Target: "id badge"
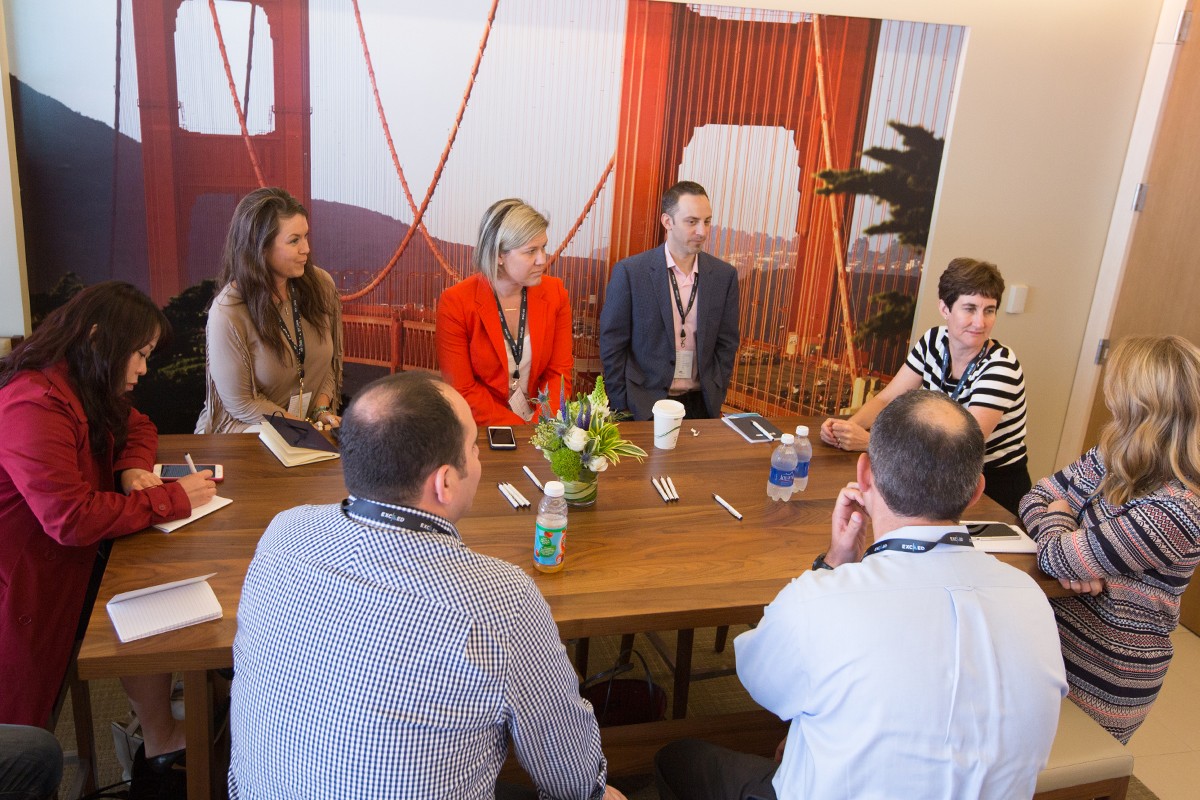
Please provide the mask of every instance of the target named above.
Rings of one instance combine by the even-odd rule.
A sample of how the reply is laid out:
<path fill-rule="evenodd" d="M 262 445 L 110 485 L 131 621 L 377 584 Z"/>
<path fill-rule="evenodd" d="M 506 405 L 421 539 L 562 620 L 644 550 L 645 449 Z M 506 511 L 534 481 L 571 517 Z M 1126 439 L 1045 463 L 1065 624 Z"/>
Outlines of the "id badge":
<path fill-rule="evenodd" d="M 695 351 L 690 350 L 676 349 L 676 363 L 673 378 L 677 380 L 690 380 L 693 375 L 693 368 Z"/>
<path fill-rule="evenodd" d="M 510 395 L 509 402 L 510 409 L 521 418 L 527 421 L 532 417 L 532 409 L 523 389 L 518 388 Z"/>
<path fill-rule="evenodd" d="M 289 398 L 288 414 L 301 419 L 306 418 L 305 411 L 308 407 L 312 397 L 312 392 L 306 392 L 302 395 L 294 395 Z"/>

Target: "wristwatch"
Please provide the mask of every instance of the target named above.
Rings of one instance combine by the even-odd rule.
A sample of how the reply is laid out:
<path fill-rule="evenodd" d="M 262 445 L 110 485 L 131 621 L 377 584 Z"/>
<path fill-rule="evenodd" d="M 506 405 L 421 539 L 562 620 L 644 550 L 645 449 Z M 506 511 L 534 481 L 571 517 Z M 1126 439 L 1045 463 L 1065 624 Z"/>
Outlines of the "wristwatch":
<path fill-rule="evenodd" d="M 811 569 L 815 571 L 821 569 L 831 570 L 835 568 L 825 561 L 826 552 L 823 552 L 816 557 L 812 565 Z"/>

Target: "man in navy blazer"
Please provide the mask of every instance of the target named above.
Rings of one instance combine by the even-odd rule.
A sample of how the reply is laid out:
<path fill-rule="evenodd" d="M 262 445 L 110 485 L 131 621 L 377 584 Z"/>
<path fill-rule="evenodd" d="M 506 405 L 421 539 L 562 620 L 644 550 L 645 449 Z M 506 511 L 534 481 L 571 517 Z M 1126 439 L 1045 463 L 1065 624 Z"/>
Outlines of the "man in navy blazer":
<path fill-rule="evenodd" d="M 668 189 L 662 199 L 661 221 L 666 233 L 665 245 L 625 259 L 614 265 L 600 319 L 599 348 L 610 407 L 630 411 L 636 420 L 650 419 L 655 401 L 669 396 L 683 403 L 688 418 L 712 418 L 719 417 L 739 345 L 739 287 L 735 267 L 701 251 L 711 229 L 712 206 L 702 185 L 684 180 Z"/>

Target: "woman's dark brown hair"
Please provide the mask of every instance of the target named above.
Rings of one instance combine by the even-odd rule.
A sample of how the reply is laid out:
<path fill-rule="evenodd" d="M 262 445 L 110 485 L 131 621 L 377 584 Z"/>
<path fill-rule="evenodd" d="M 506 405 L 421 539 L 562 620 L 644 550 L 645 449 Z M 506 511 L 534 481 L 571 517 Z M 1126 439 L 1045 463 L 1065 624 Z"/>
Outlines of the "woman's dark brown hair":
<path fill-rule="evenodd" d="M 273 291 L 274 281 L 266 256 L 280 230 L 280 222 L 298 214 L 308 218 L 308 210 L 285 190 L 273 186 L 252 191 L 240 201 L 231 220 L 222 257 L 218 290 L 234 282 L 246 305 L 253 325 L 260 339 L 282 361 L 286 359 L 286 344 L 274 306 Z M 301 315 L 323 335 L 329 332 L 336 298 L 314 271 L 310 254 L 301 277 L 291 280 Z"/>
<path fill-rule="evenodd" d="M 125 389 L 129 359 L 134 353 L 157 339 L 160 348 L 169 342 L 171 329 L 167 318 L 152 300 L 130 283 L 109 281 L 83 289 L 65 304 L 49 314 L 32 334 L 0 362 L 0 387 L 5 386 L 19 371 L 43 369 L 62 361 L 66 362 L 70 381 L 85 411 L 93 455 L 102 456 L 109 451 L 111 434 L 113 453 L 119 452 L 125 445 L 130 400 Z"/>

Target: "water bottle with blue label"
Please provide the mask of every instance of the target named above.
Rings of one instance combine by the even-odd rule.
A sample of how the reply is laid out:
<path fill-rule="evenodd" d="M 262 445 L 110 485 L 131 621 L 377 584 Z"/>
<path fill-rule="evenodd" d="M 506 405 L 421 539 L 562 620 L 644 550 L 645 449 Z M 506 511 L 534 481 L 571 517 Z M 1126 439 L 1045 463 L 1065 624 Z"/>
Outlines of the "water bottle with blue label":
<path fill-rule="evenodd" d="M 767 489 L 767 495 L 771 500 L 788 502 L 794 491 L 795 474 L 798 462 L 798 457 L 794 444 L 794 435 L 785 432 L 780 438 L 780 444 L 773 453 L 771 460 L 771 466 Z"/>

